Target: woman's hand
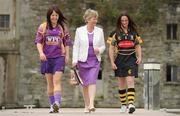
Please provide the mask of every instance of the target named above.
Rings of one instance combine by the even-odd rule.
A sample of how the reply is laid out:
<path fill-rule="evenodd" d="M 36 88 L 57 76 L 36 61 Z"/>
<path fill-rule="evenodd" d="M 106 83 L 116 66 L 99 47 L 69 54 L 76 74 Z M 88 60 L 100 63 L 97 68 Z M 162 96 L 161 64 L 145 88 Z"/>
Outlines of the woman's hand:
<path fill-rule="evenodd" d="M 117 69 L 117 67 L 115 63 L 111 63 L 112 69 L 115 70 Z"/>
<path fill-rule="evenodd" d="M 40 53 L 39 56 L 41 61 L 46 61 L 47 59 L 44 53 Z"/>
<path fill-rule="evenodd" d="M 73 63 L 72 66 L 73 68 L 77 66 L 77 63 Z"/>
<path fill-rule="evenodd" d="M 99 54 L 99 49 L 98 48 L 94 48 L 94 52 L 96 55 Z"/>
<path fill-rule="evenodd" d="M 142 57 L 137 57 L 136 63 L 139 64 L 140 64 L 142 59 L 140 58 Z"/>
<path fill-rule="evenodd" d="M 141 63 L 142 59 L 141 51 L 141 47 L 142 46 L 138 45 L 134 48 L 136 49 L 137 57 L 136 63 L 139 64 Z"/>

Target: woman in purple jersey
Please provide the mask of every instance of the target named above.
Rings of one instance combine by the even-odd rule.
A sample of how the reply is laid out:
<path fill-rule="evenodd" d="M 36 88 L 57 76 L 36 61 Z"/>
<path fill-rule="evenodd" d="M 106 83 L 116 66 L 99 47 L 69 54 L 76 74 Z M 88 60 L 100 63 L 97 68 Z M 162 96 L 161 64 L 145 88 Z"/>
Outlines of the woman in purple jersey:
<path fill-rule="evenodd" d="M 47 81 L 47 92 L 49 100 L 50 106 L 50 113 L 57 112 L 55 113 L 59 112 L 59 109 L 61 101 L 61 80 L 62 74 L 64 71 L 65 66 L 65 62 L 67 63 L 69 59 L 69 47 L 71 44 L 70 36 L 65 25 L 66 18 L 63 15 L 57 6 L 54 5 L 49 8 L 47 12 L 47 22 L 44 23 L 39 26 L 37 33 L 35 42 L 37 46 L 37 48 L 41 62 L 41 73 L 46 76 L 45 77 Z"/>
<path fill-rule="evenodd" d="M 98 75 L 100 66 L 101 56 L 101 55 L 105 49 L 104 36 L 103 31 L 101 28 L 97 27 L 96 26 L 98 15 L 97 11 L 89 9 L 85 12 L 83 19 L 84 18 L 86 25 L 78 28 L 76 30 L 75 39 L 73 49 L 73 66 L 78 66 L 80 76 L 82 79 L 83 83 L 82 88 L 83 86 L 83 93 L 85 109 L 84 111 L 85 113 L 93 111 L 95 111 L 94 102 L 95 95 L 96 91 L 96 82 Z"/>

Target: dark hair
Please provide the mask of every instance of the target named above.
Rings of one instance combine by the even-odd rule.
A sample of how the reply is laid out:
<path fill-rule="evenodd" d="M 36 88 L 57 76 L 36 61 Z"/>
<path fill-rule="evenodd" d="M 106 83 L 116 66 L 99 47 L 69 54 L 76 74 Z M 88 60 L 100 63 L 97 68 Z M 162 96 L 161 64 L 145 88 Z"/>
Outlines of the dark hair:
<path fill-rule="evenodd" d="M 126 16 L 127 17 L 129 21 L 128 28 L 131 32 L 136 32 L 137 34 L 137 26 L 134 22 L 130 17 L 128 14 L 123 13 L 123 14 L 120 15 L 117 21 L 116 26 L 116 30 L 119 30 L 119 28 L 122 32 L 123 30 L 121 26 L 122 24 L 121 25 L 121 20 L 122 16 Z"/>
<path fill-rule="evenodd" d="M 68 19 L 65 18 L 60 10 L 57 5 L 54 5 L 50 7 L 47 12 L 47 21 L 48 25 L 50 28 L 51 30 L 53 28 L 51 22 L 50 17 L 54 10 L 58 15 L 59 15 L 59 17 L 57 23 L 58 24 L 60 24 L 64 30 L 64 24 L 66 24 L 66 20 Z"/>

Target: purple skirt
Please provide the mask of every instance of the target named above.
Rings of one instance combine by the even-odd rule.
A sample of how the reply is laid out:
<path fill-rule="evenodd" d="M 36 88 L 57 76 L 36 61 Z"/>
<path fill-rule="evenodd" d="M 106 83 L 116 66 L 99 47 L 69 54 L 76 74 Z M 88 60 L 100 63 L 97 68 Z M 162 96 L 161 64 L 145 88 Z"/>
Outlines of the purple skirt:
<path fill-rule="evenodd" d="M 96 82 L 98 75 L 100 67 L 100 64 L 96 56 L 94 57 L 88 57 L 87 61 L 85 62 L 80 62 L 79 60 L 78 65 L 79 74 L 84 84 L 83 85 L 83 86 L 87 86 L 92 84 L 96 84 Z"/>
<path fill-rule="evenodd" d="M 53 58 L 48 58 L 47 61 L 41 61 L 41 74 L 49 73 L 54 74 L 55 74 L 56 71 L 59 71 L 64 72 L 65 64 L 65 57 L 63 56 L 59 56 L 61 57 Z"/>

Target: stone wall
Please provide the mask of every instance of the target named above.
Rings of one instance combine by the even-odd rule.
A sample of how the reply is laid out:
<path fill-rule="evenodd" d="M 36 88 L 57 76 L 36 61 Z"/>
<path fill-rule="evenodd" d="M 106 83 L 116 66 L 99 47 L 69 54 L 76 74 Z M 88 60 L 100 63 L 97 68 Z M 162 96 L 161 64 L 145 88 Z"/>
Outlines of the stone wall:
<path fill-rule="evenodd" d="M 1 79 L 0 86 L 0 105 L 15 106 L 17 99 L 17 88 L 16 84 L 18 73 L 18 60 L 19 56 L 18 47 L 16 36 L 16 28 L 15 24 L 16 20 L 15 15 L 16 17 L 16 0 L 8 0 L 6 1 L 0 1 L 1 6 L 0 9 L 0 14 L 3 15 L 9 15 L 10 19 L 8 28 L 0 28 L 0 60 L 0 71 L 0 81 Z M 2 26 L 2 21 L 1 24 Z"/>
<path fill-rule="evenodd" d="M 96 1 L 90 0 L 85 1 L 83 0 L 76 0 L 76 3 L 72 0 L 27 0 L 16 0 L 16 31 L 15 40 L 11 40 L 10 43 L 11 47 L 6 49 L 12 49 L 14 44 L 17 51 L 15 55 L 6 55 L 9 56 L 4 58 L 9 58 L 9 64 L 16 64 L 14 67 L 10 66 L 8 67 L 15 69 L 20 69 L 13 72 L 15 77 L 11 76 L 16 83 L 14 86 L 16 87 L 15 92 L 16 107 L 23 107 L 24 104 L 34 104 L 38 107 L 48 107 L 48 101 L 46 91 L 46 82 L 44 78 L 39 71 L 39 60 L 38 55 L 34 41 L 36 33 L 38 27 L 42 22 L 46 20 L 46 12 L 49 6 L 53 4 L 58 4 L 66 17 L 69 21 L 70 32 L 73 40 L 74 36 L 75 28 L 79 26 L 84 24 L 82 17 L 84 11 L 88 6 L 92 6 L 98 9 L 100 16 L 99 24 L 103 27 L 105 34 L 105 39 L 113 29 L 112 22 L 115 26 L 115 19 L 117 19 L 117 14 L 125 9 L 131 8 L 134 9 L 140 7 L 140 0 L 133 3 L 132 8 L 130 2 L 124 1 L 122 2 L 128 5 L 121 5 L 118 11 L 114 9 L 108 12 L 102 12 L 104 11 L 108 11 L 107 9 L 118 3 L 120 1 L 112 1 L 114 2 L 103 0 Z M 166 4 L 162 4 L 159 10 L 160 13 L 158 18 L 158 22 L 154 24 L 150 25 L 142 25 L 140 34 L 144 40 L 144 44 L 142 49 L 143 53 L 143 62 L 139 67 L 139 78 L 136 79 L 136 103 L 135 101 L 137 107 L 144 107 L 143 89 L 144 83 L 143 63 L 147 62 L 158 62 L 161 64 L 160 77 L 160 91 L 161 100 L 160 105 L 161 107 L 174 108 L 180 108 L 180 93 L 179 89 L 180 83 L 179 81 L 175 83 L 166 83 L 166 64 L 171 63 L 176 64 L 180 66 L 179 58 L 180 54 L 178 46 L 179 46 L 179 38 L 175 41 L 167 41 L 166 36 L 166 25 L 168 17 L 168 7 Z M 98 107 L 118 107 L 120 106 L 119 102 L 118 87 L 117 79 L 113 76 L 113 72 L 111 69 L 108 54 L 108 49 L 106 49 L 103 58 L 103 67 L 102 80 L 98 80 L 98 84 L 97 95 L 95 101 L 95 105 Z M 69 71 L 70 63 L 66 68 L 65 73 L 62 78 L 62 107 L 83 107 L 83 100 L 80 86 L 74 87 L 68 84 L 69 75 Z M 4 57 L 0 57 L 0 66 L 3 71 L 3 66 L 1 66 L 4 62 L 8 61 L 3 59 Z M 129 10 L 130 14 L 135 14 L 137 9 L 135 10 Z M 109 20 L 102 16 L 112 16 Z M 105 7 L 104 3 L 107 3 L 108 8 Z M 179 20 L 177 20 L 178 24 L 178 28 L 180 25 Z M 178 80 L 180 80 L 180 74 L 178 74 Z M 0 84 L 0 92 L 3 88 Z M 178 35 L 180 35 L 179 27 L 178 29 Z M 0 48 L 6 45 L 4 44 L 0 46 Z M 9 82 L 4 84 L 11 84 L 10 80 Z M 177 16 L 180 16 L 179 11 Z M 4 75 L 1 73 L 1 77 Z M 11 93 L 11 87 L 9 91 Z M 7 41 L 3 43 L 8 43 Z M 108 45 L 105 46 L 108 48 Z"/>
<path fill-rule="evenodd" d="M 180 77 L 179 68 L 180 64 L 179 60 L 180 54 L 180 47 L 179 49 L 180 44 L 179 39 L 180 39 L 178 35 L 180 34 L 179 25 L 180 27 L 180 21 L 179 19 L 180 13 L 178 9 L 180 8 L 180 4 L 175 3 L 177 6 L 176 11 L 176 15 L 173 17 L 170 13 L 170 9 L 168 5 L 166 4 L 162 4 L 160 9 L 159 7 L 159 15 L 158 22 L 156 25 L 152 25 L 147 28 L 143 31 L 143 37 L 145 41 L 145 45 L 143 48 L 144 53 L 143 54 L 143 62 L 158 62 L 161 64 L 160 75 L 160 102 L 160 107 L 163 108 L 179 108 L 180 104 L 179 102 L 180 100 L 180 93 L 179 95 L 180 90 L 176 88 L 180 88 Z M 167 82 L 166 77 L 167 72 L 166 67 L 167 64 L 175 65 L 178 66 L 177 82 Z M 167 37 L 167 30 L 166 24 L 170 24 L 168 23 L 176 23 L 178 24 L 177 35 L 177 40 L 168 40 Z"/>
<path fill-rule="evenodd" d="M 20 22 L 20 43 L 21 63 L 19 83 L 19 89 L 18 93 L 19 105 L 26 104 L 33 104 L 39 102 L 40 107 L 44 107 L 48 106 L 46 94 L 46 85 L 45 81 L 39 73 L 39 68 L 38 55 L 35 46 L 33 42 L 35 37 L 35 33 L 39 24 L 45 20 L 46 12 L 50 4 L 58 4 L 61 8 L 65 15 L 69 19 L 70 31 L 73 39 L 75 28 L 78 26 L 82 25 L 83 23 L 82 19 L 75 19 L 76 17 L 79 18 L 83 15 L 83 12 L 86 8 L 88 2 L 80 1 L 73 2 L 61 0 L 59 1 L 47 1 L 45 2 L 40 0 L 36 1 L 24 0 L 26 1 L 21 1 L 20 10 L 21 17 Z M 165 83 L 166 71 L 164 68 L 168 60 L 177 61 L 178 51 L 177 53 L 179 42 L 172 43 L 169 45 L 166 40 L 166 21 L 162 19 L 167 15 L 162 13 L 159 18 L 159 21 L 162 21 L 154 25 L 146 27 L 143 27 L 141 35 L 145 42 L 143 46 L 143 62 L 148 62 L 155 61 L 161 63 L 161 99 L 161 107 L 169 107 L 164 100 L 172 99 L 168 95 L 165 98 L 164 94 L 167 94 L 167 90 L 171 91 L 171 95 L 176 95 L 172 102 L 171 100 L 172 106 L 170 107 L 177 107 L 179 103 L 177 101 L 180 97 L 177 93 L 177 91 L 173 89 L 175 87 L 168 87 Z M 103 73 L 102 85 L 100 86 L 103 90 L 103 94 L 96 97 L 96 106 L 101 107 L 119 107 L 118 88 L 117 79 L 113 77 L 113 73 L 111 70 L 108 55 L 108 49 L 107 49 L 104 56 Z M 69 67 L 66 67 L 66 72 L 62 79 L 63 83 L 62 98 L 63 101 L 62 104 L 63 107 L 83 107 L 83 101 L 80 88 L 78 87 L 73 87 L 68 84 L 68 76 Z M 139 69 L 140 69 L 139 77 L 136 81 L 136 107 L 144 107 L 143 102 L 143 65 L 141 64 Z M 109 32 L 111 31 L 112 27 L 106 27 L 103 25 L 110 26 L 107 24 L 103 24 L 99 23 L 104 26 L 105 36 L 107 38 Z M 177 57 L 169 55 L 168 53 L 173 53 L 175 49 Z M 78 14 L 74 16 L 74 11 L 78 10 Z M 168 46 L 176 48 L 168 49 Z M 175 86 L 180 87 L 177 85 L 171 84 L 171 86 Z M 168 9 L 165 5 L 164 10 Z M 69 10 L 72 8 L 76 10 Z"/>

